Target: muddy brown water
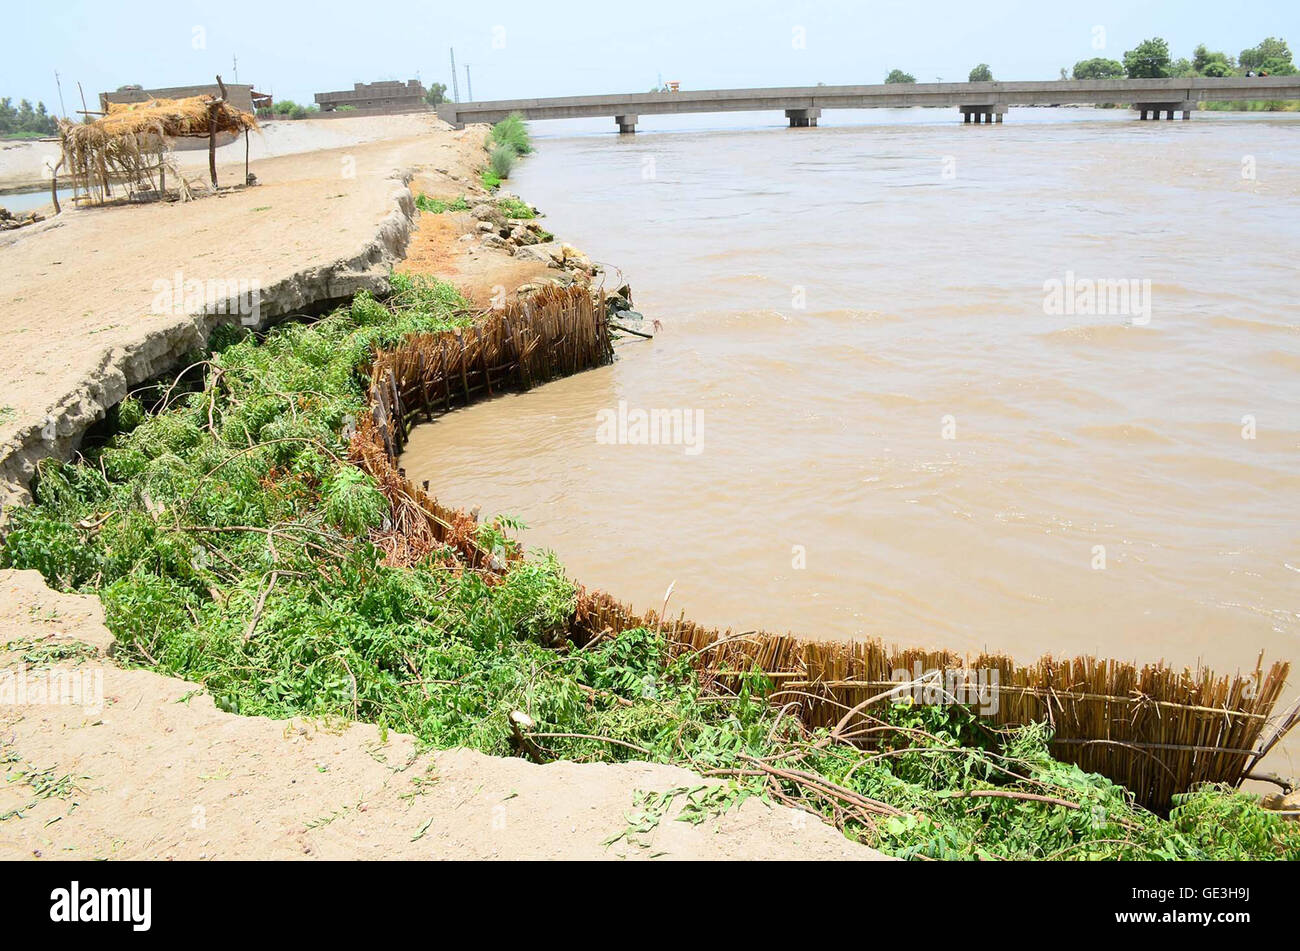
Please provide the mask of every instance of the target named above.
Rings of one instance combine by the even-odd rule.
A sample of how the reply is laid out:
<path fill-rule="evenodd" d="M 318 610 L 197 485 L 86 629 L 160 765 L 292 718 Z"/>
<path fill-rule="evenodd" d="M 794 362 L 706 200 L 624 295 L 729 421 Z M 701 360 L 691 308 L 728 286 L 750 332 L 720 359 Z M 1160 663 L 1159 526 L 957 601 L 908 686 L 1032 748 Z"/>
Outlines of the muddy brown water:
<path fill-rule="evenodd" d="M 664 323 L 657 340 L 622 344 L 615 365 L 465 409 L 415 432 L 403 463 L 415 479 L 430 479 L 442 502 L 521 517 L 527 545 L 554 550 L 574 577 L 647 609 L 675 582 L 670 605 L 705 623 L 836 639 L 873 635 L 895 643 L 1006 651 L 1019 658 L 1078 653 L 1252 670 L 1259 654 L 1300 664 L 1300 323 L 1296 264 L 1300 243 L 1300 117 L 1200 116 L 1189 122 L 1147 123 L 1091 110 L 1013 110 L 1003 127 L 964 127 L 931 110 L 909 110 L 814 130 L 752 128 L 711 116 L 635 137 L 606 135 L 603 123 L 537 126 L 539 151 L 517 170 L 513 187 L 548 213 L 547 227 L 623 272 L 641 312 Z M 664 424 L 665 443 L 639 444 L 636 411 L 681 411 Z M 1300 773 L 1294 739 L 1277 770 Z"/>

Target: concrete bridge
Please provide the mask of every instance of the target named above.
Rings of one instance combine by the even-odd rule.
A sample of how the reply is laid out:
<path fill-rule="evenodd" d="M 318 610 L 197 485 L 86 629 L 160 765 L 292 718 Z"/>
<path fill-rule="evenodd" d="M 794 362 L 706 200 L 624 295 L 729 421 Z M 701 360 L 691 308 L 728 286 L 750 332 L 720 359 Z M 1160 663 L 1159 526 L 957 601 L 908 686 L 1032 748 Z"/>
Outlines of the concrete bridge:
<path fill-rule="evenodd" d="M 1141 118 L 1173 118 L 1176 111 L 1188 119 L 1199 101 L 1300 99 L 1300 76 L 1097 80 L 1055 80 L 1024 82 L 931 83 L 709 90 L 507 100 L 439 104 L 438 115 L 458 128 L 469 122 L 496 122 L 517 111 L 530 120 L 613 116 L 619 132 L 633 133 L 640 115 L 757 111 L 783 111 L 791 127 L 814 127 L 823 110 L 913 107 L 957 107 L 966 122 L 1000 122 L 1008 106 L 1095 103 L 1130 103 Z"/>

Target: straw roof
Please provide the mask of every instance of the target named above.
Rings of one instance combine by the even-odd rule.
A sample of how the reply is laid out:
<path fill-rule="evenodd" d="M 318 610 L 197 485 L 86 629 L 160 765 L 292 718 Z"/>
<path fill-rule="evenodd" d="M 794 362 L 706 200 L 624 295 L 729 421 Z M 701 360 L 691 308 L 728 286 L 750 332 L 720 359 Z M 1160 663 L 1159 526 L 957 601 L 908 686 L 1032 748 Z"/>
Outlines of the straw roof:
<path fill-rule="evenodd" d="M 201 95 L 182 99 L 153 99 L 137 103 L 109 103 L 107 114 L 88 125 L 109 136 L 152 134 L 167 138 L 190 137 L 207 137 L 210 133 L 210 118 L 215 110 L 216 132 L 240 132 L 246 129 L 256 130 L 259 126 L 253 114 L 241 111 L 227 102 L 217 103 L 213 97 Z"/>
<path fill-rule="evenodd" d="M 211 133 L 238 132 L 259 129 L 255 116 L 213 97 L 202 95 L 179 99 L 151 99 L 146 102 L 109 104 L 107 115 L 86 123 L 60 122 L 62 164 L 72 176 L 74 183 L 102 199 L 111 179 L 137 183 L 151 183 L 155 172 L 161 187 L 164 173 L 170 171 L 184 198 L 189 196 L 189 187 L 176 168 L 165 158 L 174 139 L 184 137 L 208 137 Z"/>

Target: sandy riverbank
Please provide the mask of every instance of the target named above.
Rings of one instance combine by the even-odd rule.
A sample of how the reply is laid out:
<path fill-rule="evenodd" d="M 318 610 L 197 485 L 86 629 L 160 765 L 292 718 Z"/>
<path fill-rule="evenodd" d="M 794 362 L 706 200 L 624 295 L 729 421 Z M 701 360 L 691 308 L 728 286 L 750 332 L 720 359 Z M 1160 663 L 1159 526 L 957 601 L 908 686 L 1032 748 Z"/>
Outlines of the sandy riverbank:
<path fill-rule="evenodd" d="M 757 802 L 699 826 L 672 821 L 678 806 L 640 844 L 604 842 L 626 828 L 636 791 L 699 785 L 703 780 L 681 769 L 646 764 L 541 766 L 464 751 L 416 755 L 414 739 L 364 725 L 265 720 L 221 713 L 196 684 L 113 665 L 98 599 L 52 593 L 34 572 L 0 572 L 0 686 L 0 747 L 8 781 L 0 792 L 0 858 L 878 858 L 814 819 Z M 184 352 L 203 343 L 210 322 L 202 317 L 151 313 L 155 280 L 186 276 L 256 279 L 269 297 L 267 317 L 384 284 L 392 265 L 451 279 L 476 301 L 549 274 L 545 263 L 484 247 L 468 214 L 427 215 L 413 209 L 412 191 L 450 198 L 478 191 L 473 170 L 482 159 L 482 127 L 455 132 L 431 117 L 364 120 L 357 136 L 372 135 L 371 124 L 392 121 L 391 136 L 253 161 L 260 186 L 184 204 L 77 210 L 0 238 L 0 473 L 10 478 L 10 497 L 40 457 L 68 454 L 86 426 L 136 384 L 173 367 Z M 12 691 L 19 675 L 46 683 L 52 674 L 99 677 L 103 704 L 79 705 L 18 702 Z M 337 135 L 353 120 L 320 123 Z M 61 656 L 73 642 L 89 645 L 73 657 Z"/>
<path fill-rule="evenodd" d="M 58 677 L 88 684 L 85 699 L 100 685 L 102 703 L 74 704 L 0 703 L 0 750 L 8 780 L 0 786 L 0 859 L 756 859 L 876 859 L 880 854 L 849 842 L 836 830 L 793 810 L 749 800 L 741 808 L 698 826 L 676 821 L 681 797 L 653 831 L 604 845 L 626 828 L 636 792 L 698 786 L 706 781 L 683 769 L 655 764 L 538 764 L 465 750 L 419 753 L 414 738 L 393 732 L 383 737 L 373 725 L 243 717 L 219 711 L 196 684 L 143 671 L 119 669 L 103 656 L 112 642 L 97 598 L 54 594 L 34 572 L 0 571 L 0 646 L 0 699 L 24 675 L 32 692 Z M 83 656 L 44 667 L 27 660 L 78 643 L 89 646 Z"/>
<path fill-rule="evenodd" d="M 273 120 L 263 123 L 261 132 L 251 134 L 249 141 L 249 158 L 256 163 L 269 158 L 353 147 L 377 141 L 421 136 L 431 128 L 443 125 L 427 113 L 406 115 L 361 117 L 338 120 Z M 58 164 L 59 144 L 52 141 L 27 141 L 23 142 L 0 142 L 0 192 L 43 186 L 49 188 L 49 169 Z M 186 175 L 202 176 L 209 158 L 202 140 L 192 140 L 200 145 L 174 153 L 174 161 Z M 228 166 L 243 165 L 245 143 L 240 139 L 217 148 L 218 165 Z M 5 198 L 0 193 L 0 206 Z"/>

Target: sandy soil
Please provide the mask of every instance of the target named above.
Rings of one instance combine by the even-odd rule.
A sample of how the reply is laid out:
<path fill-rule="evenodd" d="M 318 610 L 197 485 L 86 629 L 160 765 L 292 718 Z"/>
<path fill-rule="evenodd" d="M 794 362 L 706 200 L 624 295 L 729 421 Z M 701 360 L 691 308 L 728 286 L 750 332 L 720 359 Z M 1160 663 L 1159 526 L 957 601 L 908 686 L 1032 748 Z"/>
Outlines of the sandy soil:
<path fill-rule="evenodd" d="M 551 277 L 556 273 L 536 258 L 524 255 L 510 256 L 498 250 L 482 248 L 475 240 L 477 221 L 469 212 L 447 212 L 439 214 L 420 213 L 417 230 L 413 232 L 403 260 L 394 269 L 400 273 L 436 275 L 455 284 L 467 298 L 480 307 L 491 307 L 493 296 L 503 289 L 508 292 L 530 282 Z M 457 171 L 434 164 L 417 168 L 409 185 L 411 192 L 449 201 L 480 191 L 462 177 L 451 178 Z M 502 188 L 498 193 L 499 198 L 514 193 Z"/>
<path fill-rule="evenodd" d="M 252 161 L 286 155 L 349 147 L 379 140 L 418 136 L 427 131 L 437 120 L 428 113 L 392 116 L 373 116 L 339 119 L 274 120 L 263 123 L 261 132 L 251 134 L 249 141 L 249 154 Z M 50 178 L 48 169 L 57 164 L 60 149 L 57 142 L 34 141 L 0 143 L 0 191 L 42 185 L 48 187 Z M 197 174 L 207 166 L 208 159 L 205 140 L 188 140 L 188 147 L 175 153 L 176 164 L 183 172 Z M 242 165 L 244 158 L 243 138 L 217 149 L 218 165 Z M 0 207 L 5 203 L 0 194 Z"/>
<path fill-rule="evenodd" d="M 139 859 L 328 858 L 585 859 L 877 859 L 883 856 L 851 842 L 810 816 L 755 800 L 697 826 L 676 820 L 681 796 L 652 831 L 606 842 L 628 829 L 637 793 L 703 786 L 706 781 L 682 769 L 650 764 L 533 764 L 521 759 L 492 758 L 466 749 L 420 754 L 412 737 L 391 733 L 384 739 L 373 726 L 305 720 L 277 721 L 223 714 L 195 684 L 116 666 L 103 655 L 111 643 L 97 598 L 50 593 L 36 572 L 0 572 L 0 709 L 0 761 L 7 779 L 0 787 L 0 859 L 30 858 Z M 28 702 L 55 677 L 82 677 L 81 704 Z M 39 659 L 77 643 L 86 645 L 84 656 L 41 666 Z M 29 681 L 27 697 L 16 697 L 18 675 Z"/>

